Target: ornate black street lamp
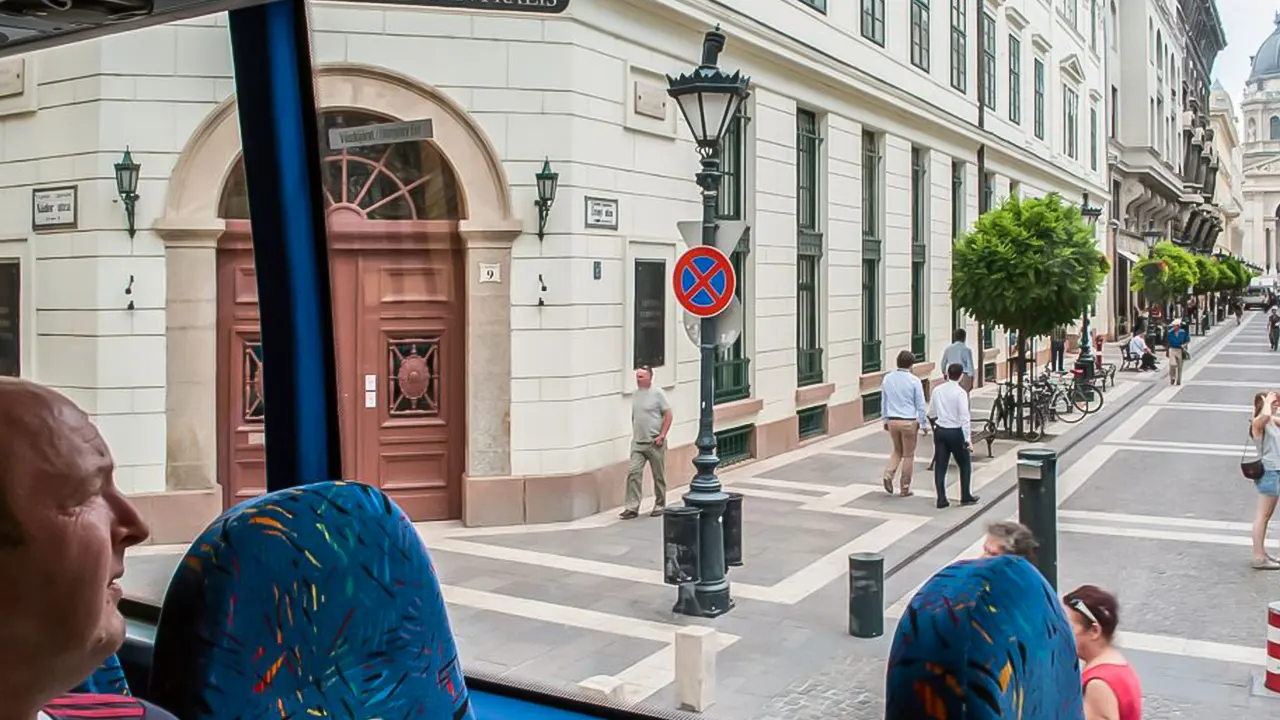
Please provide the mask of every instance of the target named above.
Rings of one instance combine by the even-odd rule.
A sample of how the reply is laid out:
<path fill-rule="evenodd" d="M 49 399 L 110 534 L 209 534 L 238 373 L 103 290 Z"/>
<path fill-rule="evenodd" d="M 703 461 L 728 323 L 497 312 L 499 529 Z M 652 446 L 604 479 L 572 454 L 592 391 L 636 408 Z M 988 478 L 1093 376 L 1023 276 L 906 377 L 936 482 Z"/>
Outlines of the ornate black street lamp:
<path fill-rule="evenodd" d="M 1095 373 L 1095 360 L 1093 346 L 1089 339 L 1090 316 L 1088 304 L 1083 311 L 1081 330 L 1079 338 L 1080 352 L 1074 368 L 1081 371 L 1080 376 L 1081 380 L 1092 380 Z M 1080 210 L 1082 218 L 1088 223 L 1091 228 L 1095 228 L 1102 213 L 1102 208 L 1089 205 L 1089 194 L 1084 192 Z"/>
<path fill-rule="evenodd" d="M 559 173 L 552 171 L 547 157 L 542 168 L 535 176 L 538 199 L 534 200 L 538 211 L 538 230 L 537 235 L 540 241 L 544 239 L 545 229 L 551 208 L 555 200 L 558 184 Z"/>
<path fill-rule="evenodd" d="M 137 191 L 141 165 L 134 161 L 127 147 L 121 161 L 114 164 L 115 178 L 119 197 L 125 209 L 128 235 L 131 239 L 136 235 L 135 214 L 136 203 L 139 198 Z"/>
<path fill-rule="evenodd" d="M 699 510 L 699 580 L 695 586 L 693 598 L 682 597 L 674 609 L 680 613 L 714 617 L 726 613 L 733 607 L 726 567 L 723 516 L 729 499 L 715 473 L 719 463 L 713 425 L 714 417 L 713 372 L 716 347 L 716 317 L 701 319 L 700 338 L 700 405 L 698 434 L 695 444 L 698 454 L 693 461 L 696 473 L 684 498 L 685 504 Z M 718 58 L 726 43 L 726 37 L 718 27 L 705 35 L 701 63 L 693 72 L 675 77 L 668 76 L 668 93 L 676 102 L 691 131 L 701 159 L 701 170 L 696 176 L 703 200 L 702 245 L 715 245 L 718 195 L 721 179 L 719 151 L 722 138 L 742 103 L 748 97 L 750 79 L 737 72 L 728 75 L 717 66 Z"/>
<path fill-rule="evenodd" d="M 1143 234 L 1143 238 L 1149 254 L 1153 250 L 1154 246 L 1162 239 L 1162 232 L 1154 227 L 1154 221 L 1149 221 L 1147 230 Z"/>

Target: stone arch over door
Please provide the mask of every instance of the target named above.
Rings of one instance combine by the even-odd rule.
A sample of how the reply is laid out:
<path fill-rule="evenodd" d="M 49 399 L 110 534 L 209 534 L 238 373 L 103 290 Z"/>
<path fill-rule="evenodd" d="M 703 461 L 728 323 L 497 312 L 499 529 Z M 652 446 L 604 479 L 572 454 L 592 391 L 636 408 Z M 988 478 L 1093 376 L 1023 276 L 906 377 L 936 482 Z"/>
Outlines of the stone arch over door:
<path fill-rule="evenodd" d="M 326 109 L 349 109 L 402 120 L 433 119 L 434 143 L 449 163 L 461 189 L 465 216 L 457 224 L 465 246 L 467 375 L 467 445 L 465 478 L 504 476 L 510 473 L 510 298 L 505 284 L 478 284 L 477 263 L 500 263 L 502 276 L 509 276 L 511 244 L 522 231 L 522 222 L 512 214 L 509 187 L 502 164 L 487 137 L 460 106 L 438 90 L 403 75 L 370 66 L 343 64 L 319 67 L 316 82 L 319 105 Z M 227 229 L 218 212 L 223 189 L 241 153 L 241 144 L 234 96 L 216 107 L 188 140 L 171 174 L 162 217 L 154 227 L 164 240 L 166 248 L 168 490 L 216 494 L 218 472 L 216 391 L 217 385 L 217 240 Z M 464 483 L 464 518 L 468 500 Z"/>

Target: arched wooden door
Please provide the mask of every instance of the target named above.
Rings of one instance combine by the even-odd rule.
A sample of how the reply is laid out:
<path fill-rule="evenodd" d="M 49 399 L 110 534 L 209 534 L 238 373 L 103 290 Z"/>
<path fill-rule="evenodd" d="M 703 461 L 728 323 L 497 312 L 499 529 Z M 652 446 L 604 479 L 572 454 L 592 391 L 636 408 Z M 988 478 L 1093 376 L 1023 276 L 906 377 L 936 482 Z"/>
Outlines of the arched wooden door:
<path fill-rule="evenodd" d="M 344 476 L 377 485 L 399 503 L 414 520 L 454 519 L 461 516 L 461 477 L 465 467 L 465 308 L 462 248 L 457 228 L 461 202 L 449 165 L 429 141 L 345 150 L 325 156 L 324 179 L 327 199 L 344 466 Z M 257 281 L 253 268 L 243 168 L 236 168 L 225 189 L 222 209 L 228 228 L 219 244 L 219 475 L 229 505 L 265 491 L 265 467 L 262 426 L 267 401 L 262 392 L 263 355 L 258 332 Z M 324 126 L 356 126 L 386 120 L 345 111 L 326 115 Z"/>

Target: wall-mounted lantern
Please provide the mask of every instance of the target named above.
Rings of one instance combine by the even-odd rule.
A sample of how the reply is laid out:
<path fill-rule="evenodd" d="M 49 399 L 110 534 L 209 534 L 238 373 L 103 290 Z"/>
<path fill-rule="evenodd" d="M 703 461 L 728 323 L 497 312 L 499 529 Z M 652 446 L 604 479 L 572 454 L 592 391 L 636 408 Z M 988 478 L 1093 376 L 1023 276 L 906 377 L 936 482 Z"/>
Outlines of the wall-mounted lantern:
<path fill-rule="evenodd" d="M 1083 194 L 1083 200 L 1080 209 L 1081 214 L 1083 219 L 1087 221 L 1091 226 L 1095 226 L 1099 220 L 1103 211 L 1102 207 L 1098 206 L 1091 206 L 1089 201 L 1090 197 L 1087 192 Z"/>
<path fill-rule="evenodd" d="M 1154 221 L 1149 221 L 1147 230 L 1143 234 L 1144 241 L 1149 252 L 1153 249 L 1156 244 L 1162 239 L 1162 232 L 1154 227 Z"/>
<path fill-rule="evenodd" d="M 558 183 L 558 173 L 553 172 L 547 157 L 542 168 L 536 175 L 536 181 L 538 198 L 535 202 L 538 212 L 538 237 L 540 241 L 544 238 L 546 225 L 550 210 L 555 200 Z"/>
<path fill-rule="evenodd" d="M 136 203 L 139 198 L 137 191 L 141 165 L 134 161 L 128 148 L 127 148 L 121 160 L 114 165 L 115 177 L 118 195 L 125 208 L 128 233 L 131 239 L 136 235 L 135 218 L 135 211 Z"/>

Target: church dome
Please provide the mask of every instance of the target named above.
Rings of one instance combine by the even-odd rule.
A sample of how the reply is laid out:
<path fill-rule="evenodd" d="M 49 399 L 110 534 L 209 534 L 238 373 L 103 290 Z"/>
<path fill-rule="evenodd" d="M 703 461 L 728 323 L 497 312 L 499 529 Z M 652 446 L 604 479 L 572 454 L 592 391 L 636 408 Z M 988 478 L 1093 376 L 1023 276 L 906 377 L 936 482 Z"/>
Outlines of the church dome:
<path fill-rule="evenodd" d="M 1276 29 L 1262 44 L 1253 58 L 1249 83 L 1271 77 L 1280 77 L 1280 13 L 1277 13 L 1275 21 Z"/>

